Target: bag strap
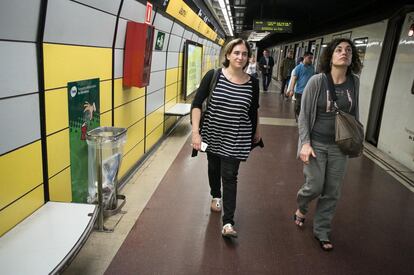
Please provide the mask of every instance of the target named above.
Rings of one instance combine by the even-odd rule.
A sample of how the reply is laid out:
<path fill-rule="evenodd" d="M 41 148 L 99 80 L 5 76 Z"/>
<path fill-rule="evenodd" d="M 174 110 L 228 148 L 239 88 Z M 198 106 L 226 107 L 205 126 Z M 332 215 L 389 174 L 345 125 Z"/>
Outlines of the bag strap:
<path fill-rule="evenodd" d="M 209 89 L 209 94 L 206 103 L 206 110 L 210 102 L 212 95 L 214 89 L 217 83 L 219 75 L 221 71 L 221 68 L 217 69 L 215 69 L 211 80 L 210 82 Z"/>
<path fill-rule="evenodd" d="M 334 109 L 334 111 L 337 111 L 338 109 L 335 103 L 336 103 L 337 98 L 335 90 L 335 87 L 331 73 L 327 73 L 329 74 L 325 74 L 327 78 L 328 82 L 328 88 L 329 90 L 330 98 L 333 102 L 332 106 Z M 352 87 L 354 91 L 355 89 L 355 80 L 353 75 L 351 73 L 350 76 L 352 80 Z"/>
<path fill-rule="evenodd" d="M 333 80 L 331 73 L 330 73 L 326 74 L 326 75 L 328 82 L 328 86 L 330 97 L 330 98 L 334 103 L 337 99 L 337 97 L 335 92 L 335 88 Z"/>

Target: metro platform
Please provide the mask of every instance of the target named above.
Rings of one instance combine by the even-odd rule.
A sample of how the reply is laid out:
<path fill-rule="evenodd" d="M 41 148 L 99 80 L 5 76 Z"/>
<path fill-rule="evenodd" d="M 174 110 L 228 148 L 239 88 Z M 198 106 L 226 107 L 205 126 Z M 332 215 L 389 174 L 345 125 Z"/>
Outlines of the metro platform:
<path fill-rule="evenodd" d="M 296 208 L 296 192 L 303 183 L 302 164 L 296 159 L 297 141 L 297 127 L 294 119 L 292 102 L 284 100 L 279 91 L 279 84 L 274 80 L 268 93 L 261 92 L 260 127 L 265 147 L 254 149 L 246 163 L 240 164 L 235 227 L 239 234 L 237 239 L 228 241 L 221 236 L 221 215 L 210 211 L 210 200 L 207 172 L 207 161 L 205 153 L 191 159 L 189 116 L 183 118 L 172 133 L 142 165 L 121 191 L 127 198 L 125 212 L 110 218 L 105 222 L 116 227 L 113 233 L 93 232 L 80 252 L 63 274 L 323 274 L 412 274 L 414 259 L 414 197 L 413 188 L 397 179 L 392 173 L 397 168 L 412 180 L 413 173 L 402 167 L 391 169 L 376 161 L 372 153 L 376 150 L 370 146 L 361 158 L 350 159 L 341 195 L 333 222 L 332 241 L 336 249 L 328 253 L 321 250 L 312 233 L 314 203 L 311 207 L 303 229 L 296 228 L 292 216 Z"/>

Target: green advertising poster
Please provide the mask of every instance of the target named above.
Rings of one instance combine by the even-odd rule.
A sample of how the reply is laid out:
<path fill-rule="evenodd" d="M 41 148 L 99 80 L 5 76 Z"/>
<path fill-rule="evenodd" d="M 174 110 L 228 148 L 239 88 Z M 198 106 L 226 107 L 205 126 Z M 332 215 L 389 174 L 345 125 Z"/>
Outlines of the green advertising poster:
<path fill-rule="evenodd" d="M 68 82 L 68 98 L 69 118 L 70 152 L 72 191 L 72 201 L 84 203 L 87 201 L 88 189 L 88 146 L 86 140 L 86 133 L 100 125 L 99 86 L 99 78 L 73 82 Z"/>

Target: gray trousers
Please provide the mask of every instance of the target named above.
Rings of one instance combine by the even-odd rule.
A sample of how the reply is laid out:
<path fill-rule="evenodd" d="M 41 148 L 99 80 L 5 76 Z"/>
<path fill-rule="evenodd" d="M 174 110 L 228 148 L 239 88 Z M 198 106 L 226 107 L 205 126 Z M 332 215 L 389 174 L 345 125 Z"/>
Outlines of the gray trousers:
<path fill-rule="evenodd" d="M 325 144 L 313 141 L 311 141 L 312 147 L 316 155 L 316 158 L 311 157 L 308 165 L 304 165 L 304 169 L 305 183 L 298 192 L 297 199 L 299 209 L 302 214 L 308 213 L 308 204 L 317 197 L 318 199 L 314 220 L 313 230 L 315 236 L 321 240 L 329 240 L 329 236 L 331 229 L 331 222 L 333 217 L 337 202 L 340 196 L 340 191 L 347 164 L 348 157 L 342 153 L 336 144 Z"/>

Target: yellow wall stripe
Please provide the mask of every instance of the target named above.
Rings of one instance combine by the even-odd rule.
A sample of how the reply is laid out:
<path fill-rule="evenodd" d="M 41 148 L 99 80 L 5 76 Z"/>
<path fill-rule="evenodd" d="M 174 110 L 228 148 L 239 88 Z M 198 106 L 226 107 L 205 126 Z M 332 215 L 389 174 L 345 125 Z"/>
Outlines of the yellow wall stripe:
<path fill-rule="evenodd" d="M 179 63 L 178 64 L 181 69 L 180 68 L 180 72 L 182 72 L 183 61 L 183 57 L 184 53 L 182 52 L 180 52 L 179 55 Z"/>
<path fill-rule="evenodd" d="M 178 74 L 177 81 L 180 82 L 182 81 L 182 70 L 180 70 L 182 69 L 178 70 Z"/>
<path fill-rule="evenodd" d="M 168 86 L 173 83 L 177 82 L 178 76 L 179 68 L 171 68 L 173 69 L 168 69 L 166 72 L 166 84 L 164 85 Z"/>
<path fill-rule="evenodd" d="M 164 127 L 164 123 L 161 124 L 161 125 L 156 128 L 153 132 L 146 137 L 146 150 L 147 152 L 159 141 L 163 134 Z"/>
<path fill-rule="evenodd" d="M 115 119 L 114 124 L 118 127 L 122 127 L 127 128 L 144 117 L 145 115 L 145 102 L 144 97 L 142 97 L 129 103 L 125 105 L 119 107 L 115 109 L 114 118 Z"/>
<path fill-rule="evenodd" d="M 120 169 L 118 178 L 120 179 L 130 170 L 132 166 L 133 167 L 144 154 L 144 141 L 142 141 L 130 151 L 126 154 L 123 157 Z"/>
<path fill-rule="evenodd" d="M 18 198 L 34 188 L 43 182 L 42 167 L 41 142 L 38 141 L 17 150 L 9 153 L 0 157 L 0 209 L 9 204 Z"/>
<path fill-rule="evenodd" d="M 48 168 L 49 178 L 62 170 L 70 165 L 70 156 L 69 133 L 69 129 L 67 129 L 47 137 L 47 146 L 48 164 Z"/>
<path fill-rule="evenodd" d="M 105 113 L 100 115 L 100 126 L 112 126 L 112 114 L 111 112 L 107 112 Z"/>
<path fill-rule="evenodd" d="M 170 0 L 167 8 L 166 12 L 186 25 L 198 32 L 214 41 L 217 37 L 217 33 L 216 33 L 182 0 Z"/>
<path fill-rule="evenodd" d="M 62 87 L 66 87 L 68 82 L 77 81 L 95 78 L 100 78 L 100 80 L 110 79 L 112 70 L 112 49 L 107 48 L 87 47 L 82 46 L 62 45 L 43 43 L 44 57 L 44 66 L 45 90 Z"/>
<path fill-rule="evenodd" d="M 163 122 L 164 118 L 164 107 L 161 107 L 146 117 L 147 122 L 146 129 L 146 136 L 150 133 Z"/>
<path fill-rule="evenodd" d="M 5 233 L 16 225 L 21 221 L 43 205 L 44 203 L 44 196 L 43 185 L 41 185 L 8 207 L 4 209 L 0 212 L 0 237 Z"/>
<path fill-rule="evenodd" d="M 182 88 L 182 81 L 180 80 L 177 84 L 177 98 L 179 99 L 181 98 Z"/>
<path fill-rule="evenodd" d="M 69 126 L 68 117 L 68 107 L 67 88 L 62 88 L 64 89 L 59 89 L 48 91 L 45 94 L 46 123 L 46 131 L 47 135 L 56 132 Z"/>
<path fill-rule="evenodd" d="M 123 79 L 122 78 L 120 79 L 116 79 L 114 85 L 114 106 L 117 107 L 133 100 L 144 96 L 145 94 L 145 88 L 138 88 L 134 87 L 128 88 L 129 87 L 124 87 L 122 83 Z"/>
<path fill-rule="evenodd" d="M 50 200 L 53 201 L 66 202 L 70 202 L 72 201 L 71 178 L 71 174 L 70 167 L 69 167 L 49 180 L 49 190 Z"/>
<path fill-rule="evenodd" d="M 143 119 L 129 128 L 128 127 L 127 134 L 127 138 L 126 142 L 124 146 L 124 154 L 130 151 L 132 147 L 133 147 L 144 139 L 144 128 L 145 120 Z"/>
<path fill-rule="evenodd" d="M 103 113 L 107 111 L 111 110 L 112 106 L 112 93 L 111 95 L 112 89 L 112 81 L 108 80 L 110 81 L 101 81 L 100 84 L 100 113 Z"/>
<path fill-rule="evenodd" d="M 166 91 L 165 100 L 167 102 L 171 100 L 177 96 L 177 82 L 174 82 L 176 83 L 170 85 L 166 87 Z"/>

